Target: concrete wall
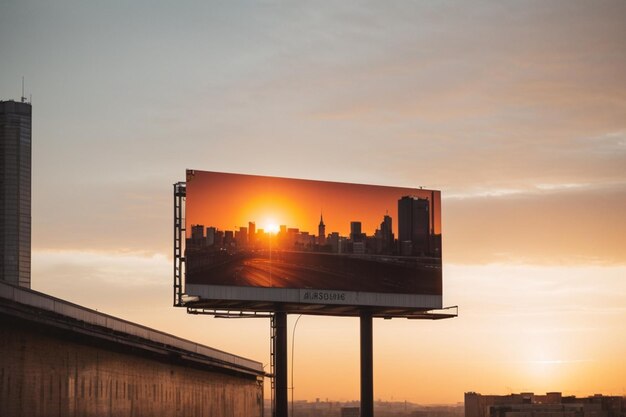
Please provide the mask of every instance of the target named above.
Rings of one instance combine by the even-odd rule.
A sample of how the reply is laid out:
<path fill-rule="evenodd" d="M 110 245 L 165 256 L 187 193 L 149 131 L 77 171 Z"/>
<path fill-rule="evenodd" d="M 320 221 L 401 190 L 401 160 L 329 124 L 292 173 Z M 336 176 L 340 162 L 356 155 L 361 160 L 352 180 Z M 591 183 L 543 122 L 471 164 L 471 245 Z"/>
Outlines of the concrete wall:
<path fill-rule="evenodd" d="M 156 354 L 152 356 L 144 351 L 84 337 L 6 315 L 0 315 L 0 417 L 33 416 L 168 416 L 229 416 L 246 417 L 263 416 L 263 383 L 254 377 L 247 377 L 185 364 L 174 356 L 169 361 Z"/>

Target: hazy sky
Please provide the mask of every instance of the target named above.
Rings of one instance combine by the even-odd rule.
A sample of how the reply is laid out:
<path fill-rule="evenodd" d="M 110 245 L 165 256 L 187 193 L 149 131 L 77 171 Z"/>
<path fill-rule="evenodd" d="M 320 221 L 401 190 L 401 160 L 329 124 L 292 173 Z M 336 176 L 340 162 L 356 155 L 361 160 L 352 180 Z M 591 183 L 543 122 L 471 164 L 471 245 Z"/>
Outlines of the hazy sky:
<path fill-rule="evenodd" d="M 193 316 L 171 306 L 172 183 L 185 179 L 185 168 L 338 181 L 442 189 L 444 304 L 461 306 L 459 318 L 438 322 L 396 320 L 375 322 L 375 398 L 433 403 L 462 401 L 464 391 L 503 394 L 513 391 L 626 394 L 626 1 L 524 1 L 270 2 L 56 1 L 0 0 L 0 99 L 20 99 L 22 75 L 33 104 L 33 289 L 267 363 L 269 356 L 269 324 L 266 320 L 232 321 Z M 353 319 L 303 317 L 297 327 L 295 366 L 295 399 L 358 399 L 358 321 Z"/>

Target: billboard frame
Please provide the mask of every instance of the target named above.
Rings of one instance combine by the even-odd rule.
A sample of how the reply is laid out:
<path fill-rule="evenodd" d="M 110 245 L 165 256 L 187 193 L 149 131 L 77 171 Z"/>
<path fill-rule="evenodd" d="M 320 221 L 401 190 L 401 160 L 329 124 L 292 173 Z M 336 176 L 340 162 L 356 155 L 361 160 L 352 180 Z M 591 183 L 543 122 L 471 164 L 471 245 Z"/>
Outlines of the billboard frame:
<path fill-rule="evenodd" d="M 354 304 L 347 305 L 343 304 L 332 305 L 321 303 L 308 304 L 296 301 L 290 302 L 266 300 L 260 301 L 253 305 L 252 299 L 246 300 L 224 299 L 220 297 L 214 299 L 186 294 L 187 285 L 203 287 L 208 291 L 212 289 L 223 295 L 229 293 L 232 287 L 201 284 L 187 284 L 185 279 L 186 265 L 185 253 L 186 229 L 185 207 L 187 186 L 186 182 L 173 183 L 174 199 L 174 261 L 173 306 L 178 307 L 186 307 L 188 314 L 204 314 L 222 318 L 271 317 L 276 312 L 295 314 L 359 317 L 362 312 L 368 312 L 374 317 L 379 317 L 387 319 L 398 318 L 437 320 L 458 317 L 458 306 L 418 307 L 402 306 L 388 307 Z M 274 293 L 281 290 L 294 293 L 311 290 L 268 288 L 239 287 L 236 289 L 247 289 L 249 293 L 264 292 Z M 333 293 L 337 291 L 314 290 L 318 292 Z M 344 293 L 354 293 L 349 290 Z"/>

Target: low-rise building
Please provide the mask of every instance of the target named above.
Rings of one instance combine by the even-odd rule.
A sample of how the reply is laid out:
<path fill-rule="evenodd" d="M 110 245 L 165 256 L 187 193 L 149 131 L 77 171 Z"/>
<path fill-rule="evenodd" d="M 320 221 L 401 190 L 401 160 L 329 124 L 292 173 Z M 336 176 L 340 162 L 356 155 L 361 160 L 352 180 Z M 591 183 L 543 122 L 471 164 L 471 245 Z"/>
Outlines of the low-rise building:
<path fill-rule="evenodd" d="M 467 392 L 465 396 L 465 417 L 626 417 L 626 402 L 623 397 L 598 395 L 587 397 L 564 396 L 559 392 L 551 392 L 544 395 L 536 395 L 531 392 L 506 395 L 483 395 L 473 392 Z"/>
<path fill-rule="evenodd" d="M 186 416 L 263 417 L 263 379 L 265 374 L 261 363 L 225 352 L 67 302 L 41 293 L 0 282 L 0 410 L 0 416 L 12 417 L 81 416 L 138 416 L 155 417 Z"/>

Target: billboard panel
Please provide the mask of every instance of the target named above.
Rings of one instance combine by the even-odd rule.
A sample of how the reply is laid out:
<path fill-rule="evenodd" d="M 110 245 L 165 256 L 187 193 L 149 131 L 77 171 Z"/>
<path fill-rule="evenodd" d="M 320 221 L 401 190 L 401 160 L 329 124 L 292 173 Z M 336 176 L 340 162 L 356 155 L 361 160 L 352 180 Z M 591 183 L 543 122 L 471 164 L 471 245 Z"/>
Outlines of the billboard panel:
<path fill-rule="evenodd" d="M 185 237 L 185 285 L 187 294 L 199 296 L 203 305 L 216 307 L 235 306 L 255 310 L 272 310 L 278 308 L 303 312 L 307 305 L 343 305 L 356 307 L 350 313 L 366 307 L 382 310 L 386 308 L 423 309 L 441 307 L 442 286 L 440 192 L 432 190 L 366 185 L 187 170 L 186 180 Z"/>

